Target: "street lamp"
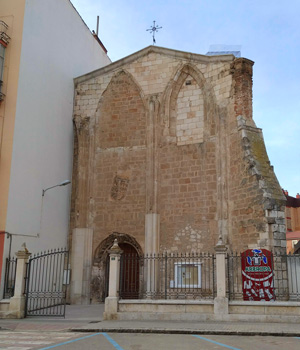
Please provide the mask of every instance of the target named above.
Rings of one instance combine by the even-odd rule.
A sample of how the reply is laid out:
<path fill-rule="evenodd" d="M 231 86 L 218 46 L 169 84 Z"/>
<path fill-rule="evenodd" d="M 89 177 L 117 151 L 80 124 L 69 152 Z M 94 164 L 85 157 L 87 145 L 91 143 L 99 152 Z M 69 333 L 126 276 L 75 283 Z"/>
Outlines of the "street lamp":
<path fill-rule="evenodd" d="M 64 186 L 70 184 L 71 182 L 70 180 L 66 180 L 62 182 L 61 183 L 50 187 L 42 190 L 42 197 L 44 196 L 46 191 L 53 188 L 60 186 Z"/>

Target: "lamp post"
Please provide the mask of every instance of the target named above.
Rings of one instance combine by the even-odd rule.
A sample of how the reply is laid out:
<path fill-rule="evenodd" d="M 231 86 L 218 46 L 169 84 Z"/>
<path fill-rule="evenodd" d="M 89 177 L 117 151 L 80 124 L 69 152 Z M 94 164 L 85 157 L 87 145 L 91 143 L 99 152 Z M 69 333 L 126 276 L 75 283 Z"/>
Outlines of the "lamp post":
<path fill-rule="evenodd" d="M 13 236 L 19 236 L 30 237 L 39 238 L 41 233 L 42 227 L 43 206 L 43 198 L 47 190 L 60 186 L 65 186 L 71 183 L 71 181 L 70 180 L 66 180 L 62 182 L 61 183 L 42 190 L 42 199 L 40 217 L 40 233 L 39 231 L 36 235 L 32 235 L 15 233 L 8 232 L 4 230 L 0 230 L 0 234 L 7 235 L 7 239 L 10 239 L 9 246 L 9 260 L 11 256 L 11 254 L 12 240 Z"/>
<path fill-rule="evenodd" d="M 45 192 L 51 189 L 56 187 L 65 186 L 71 183 L 71 181 L 69 180 L 65 180 L 59 184 L 52 186 L 42 190 L 42 201 L 41 205 L 40 222 L 40 231 L 37 235 L 39 238 L 42 231 L 42 225 L 43 209 L 43 203 Z"/>
<path fill-rule="evenodd" d="M 71 182 L 70 180 L 66 180 L 62 182 L 61 183 L 50 187 L 42 190 L 42 197 L 44 196 L 46 191 L 53 188 L 61 186 L 64 186 L 70 184 Z"/>

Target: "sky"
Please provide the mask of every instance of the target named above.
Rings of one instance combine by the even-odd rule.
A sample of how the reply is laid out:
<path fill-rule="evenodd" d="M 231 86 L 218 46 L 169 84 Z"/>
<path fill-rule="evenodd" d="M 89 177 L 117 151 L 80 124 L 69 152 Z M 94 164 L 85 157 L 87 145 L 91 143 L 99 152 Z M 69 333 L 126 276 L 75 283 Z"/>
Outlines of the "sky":
<path fill-rule="evenodd" d="M 300 132 L 300 29 L 299 22 L 300 0 L 290 0 L 288 3 L 282 0 L 155 0 L 148 1 L 135 0 L 70 0 L 90 29 L 96 31 L 97 15 L 100 17 L 99 36 L 113 62 L 142 49 L 152 44 L 152 35 L 145 29 L 149 29 L 155 20 L 157 25 L 163 26 L 156 35 L 156 46 L 200 54 L 206 54 L 210 46 L 218 44 L 231 45 L 241 45 L 241 56 L 255 61 L 253 76 L 253 118 L 257 126 L 262 129 L 270 161 L 273 166 L 281 187 L 288 191 L 292 197 L 300 192 L 300 148 L 298 143 Z"/>

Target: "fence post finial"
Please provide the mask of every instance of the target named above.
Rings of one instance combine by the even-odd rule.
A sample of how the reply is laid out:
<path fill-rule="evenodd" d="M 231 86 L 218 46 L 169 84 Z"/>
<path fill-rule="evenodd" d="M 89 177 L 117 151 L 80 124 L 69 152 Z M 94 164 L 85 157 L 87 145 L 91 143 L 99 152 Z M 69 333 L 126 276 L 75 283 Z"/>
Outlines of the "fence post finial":
<path fill-rule="evenodd" d="M 121 250 L 118 244 L 118 240 L 116 239 L 115 239 L 111 248 L 109 252 L 109 253 L 118 252 L 116 251 L 121 251 Z"/>
<path fill-rule="evenodd" d="M 29 252 L 26 246 L 26 242 L 25 242 L 20 246 L 22 247 L 24 252 L 28 253 Z"/>
<path fill-rule="evenodd" d="M 223 246 L 224 245 L 221 233 L 219 236 L 219 239 L 216 245 L 217 246 Z"/>

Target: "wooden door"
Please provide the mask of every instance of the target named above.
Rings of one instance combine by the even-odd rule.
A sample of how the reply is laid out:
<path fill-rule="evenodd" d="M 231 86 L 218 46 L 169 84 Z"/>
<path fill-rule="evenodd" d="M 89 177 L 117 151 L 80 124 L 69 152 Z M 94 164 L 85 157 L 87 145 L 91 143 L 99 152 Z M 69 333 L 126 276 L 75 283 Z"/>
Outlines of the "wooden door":
<path fill-rule="evenodd" d="M 139 295 L 139 257 L 137 252 L 135 248 L 129 244 L 123 243 L 118 244 L 123 251 L 121 259 L 121 272 L 120 270 L 121 275 L 120 284 L 121 282 L 120 289 L 120 297 L 123 299 L 138 299 Z"/>

